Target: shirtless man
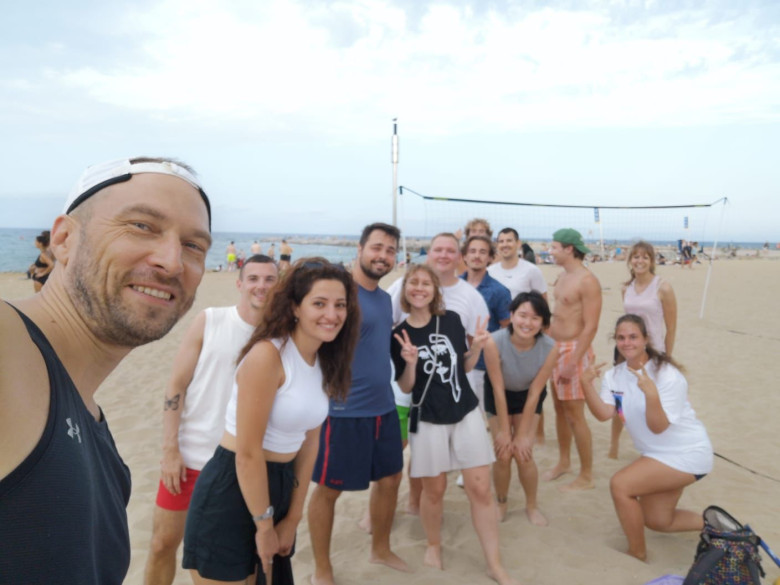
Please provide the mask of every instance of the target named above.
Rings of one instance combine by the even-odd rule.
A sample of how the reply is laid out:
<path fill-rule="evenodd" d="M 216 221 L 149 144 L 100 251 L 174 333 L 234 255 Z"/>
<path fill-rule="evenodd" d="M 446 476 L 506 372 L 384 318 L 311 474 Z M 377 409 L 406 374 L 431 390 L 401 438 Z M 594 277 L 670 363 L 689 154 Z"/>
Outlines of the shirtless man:
<path fill-rule="evenodd" d="M 232 271 L 236 270 L 237 266 L 237 251 L 235 246 L 234 241 L 231 241 L 226 248 L 226 254 L 227 270 Z"/>
<path fill-rule="evenodd" d="M 549 332 L 550 336 L 555 339 L 559 354 L 559 359 L 552 376 L 554 389 L 553 396 L 556 415 L 556 430 L 559 446 L 559 460 L 555 467 L 545 472 L 542 477 L 547 481 L 555 479 L 568 472 L 571 466 L 570 455 L 571 439 L 573 434 L 580 461 L 580 473 L 572 482 L 561 487 L 561 492 L 593 488 L 591 434 L 584 416 L 585 399 L 580 379 L 582 372 L 594 361 L 591 345 L 597 331 L 602 301 L 600 284 L 596 277 L 583 265 L 584 255 L 590 251 L 585 245 L 579 232 L 569 227 L 555 231 L 550 252 L 556 264 L 565 269 L 554 285 L 554 312 Z"/>
<path fill-rule="evenodd" d="M 174 361 L 172 375 L 165 393 L 163 417 L 163 443 L 160 480 L 153 517 L 153 532 L 145 572 L 145 585 L 172 585 L 176 572 L 176 552 L 183 539 L 186 517 L 195 482 L 202 468 L 211 457 L 222 436 L 226 409 L 233 383 L 236 358 L 261 320 L 267 297 L 277 282 L 278 272 L 273 260 L 263 255 L 252 255 L 241 268 L 236 285 L 240 296 L 237 306 L 207 308 L 196 317 L 186 334 Z"/>
<path fill-rule="evenodd" d="M 293 250 L 291 246 L 287 243 L 286 239 L 282 239 L 280 247 L 280 255 L 279 268 L 280 272 L 282 272 L 289 268 L 291 264 L 291 259 Z"/>
<path fill-rule="evenodd" d="M 119 455 L 104 416 L 93 396 L 103 381 L 133 348 L 163 337 L 191 307 L 205 268 L 205 256 L 211 244 L 209 202 L 190 168 L 169 159 L 133 158 L 112 161 L 88 168 L 76 184 L 51 230 L 51 248 L 57 261 L 45 287 L 33 297 L 0 305 L 0 521 L 3 542 L 0 557 L 0 583 L 122 584 L 130 563 L 130 541 L 126 510 L 130 494 L 130 471 Z"/>
<path fill-rule="evenodd" d="M 256 239 L 252 244 L 250 248 L 250 253 L 253 255 L 257 255 L 262 254 L 262 248 L 258 241 Z"/>

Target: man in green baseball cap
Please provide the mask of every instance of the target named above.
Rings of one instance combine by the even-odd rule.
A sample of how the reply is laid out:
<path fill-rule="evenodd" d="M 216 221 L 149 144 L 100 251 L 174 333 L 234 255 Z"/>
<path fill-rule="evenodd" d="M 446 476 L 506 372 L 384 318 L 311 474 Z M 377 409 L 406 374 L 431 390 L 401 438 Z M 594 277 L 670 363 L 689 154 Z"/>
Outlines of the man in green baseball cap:
<path fill-rule="evenodd" d="M 561 492 L 593 488 L 591 434 L 584 415 L 585 400 L 580 378 L 583 372 L 593 363 L 594 355 L 591 345 L 597 331 L 602 301 L 599 281 L 583 264 L 584 256 L 591 251 L 584 243 L 579 232 L 571 228 L 564 228 L 555 232 L 550 252 L 556 264 L 565 269 L 554 284 L 555 309 L 550 328 L 549 335 L 555 340 L 558 359 L 553 371 L 553 398 L 556 414 L 556 428 L 559 446 L 559 460 L 556 466 L 541 475 L 544 480 L 553 480 L 568 472 L 571 468 L 570 449 L 573 435 L 580 460 L 580 473 L 571 483 L 561 486 Z"/>
<path fill-rule="evenodd" d="M 553 235 L 553 241 L 558 242 L 564 245 L 571 245 L 583 254 L 587 254 L 592 251 L 584 244 L 581 234 L 576 230 L 572 228 L 563 228 L 556 231 Z"/>

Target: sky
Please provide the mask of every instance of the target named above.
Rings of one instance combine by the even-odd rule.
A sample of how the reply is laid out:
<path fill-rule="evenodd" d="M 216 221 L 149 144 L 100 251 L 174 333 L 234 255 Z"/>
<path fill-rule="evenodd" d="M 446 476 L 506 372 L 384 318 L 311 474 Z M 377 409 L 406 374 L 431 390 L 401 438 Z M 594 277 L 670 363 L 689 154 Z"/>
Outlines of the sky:
<path fill-rule="evenodd" d="M 704 204 L 728 197 L 722 239 L 780 242 L 780 2 L 619 1 L 379 0 L 301 1 L 262 0 L 73 1 L 8 4 L 0 21 L 0 201 L 0 227 L 49 227 L 80 172 L 90 164 L 132 155 L 175 156 L 196 168 L 212 201 L 215 231 L 353 234 L 372 221 L 392 221 L 393 171 L 390 140 L 396 117 L 400 146 L 397 183 L 427 196 L 595 206 Z M 407 233 L 421 233 L 423 209 L 405 194 L 400 205 Z"/>

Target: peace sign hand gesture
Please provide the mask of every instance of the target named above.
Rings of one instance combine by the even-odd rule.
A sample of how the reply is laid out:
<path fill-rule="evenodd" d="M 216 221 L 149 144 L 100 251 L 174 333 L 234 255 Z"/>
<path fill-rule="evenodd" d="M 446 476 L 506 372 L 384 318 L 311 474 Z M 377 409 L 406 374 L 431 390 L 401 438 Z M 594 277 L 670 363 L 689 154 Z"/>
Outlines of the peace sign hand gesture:
<path fill-rule="evenodd" d="M 401 356 L 408 365 L 415 365 L 418 359 L 418 348 L 412 343 L 406 330 L 402 328 L 401 332 L 402 336 L 396 333 L 394 336 L 401 346 Z"/>
<path fill-rule="evenodd" d="M 471 350 L 483 348 L 486 342 L 491 336 L 490 332 L 488 332 L 487 327 L 489 321 L 489 317 L 485 317 L 484 322 L 478 316 L 477 318 L 475 332 L 472 341 Z"/>
<path fill-rule="evenodd" d="M 657 393 L 657 389 L 652 379 L 647 374 L 645 367 L 643 365 L 638 371 L 628 367 L 628 370 L 637 377 L 637 384 L 642 391 L 647 395 L 649 393 Z"/>

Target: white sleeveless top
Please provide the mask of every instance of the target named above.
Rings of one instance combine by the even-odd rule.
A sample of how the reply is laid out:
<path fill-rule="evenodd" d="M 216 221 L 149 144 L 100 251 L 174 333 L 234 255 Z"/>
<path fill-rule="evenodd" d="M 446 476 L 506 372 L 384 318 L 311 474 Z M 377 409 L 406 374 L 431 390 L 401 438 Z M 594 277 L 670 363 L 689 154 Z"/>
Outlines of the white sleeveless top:
<path fill-rule="evenodd" d="M 301 356 L 293 340 L 289 338 L 285 341 L 278 339 L 271 339 L 272 344 L 279 350 L 285 377 L 284 383 L 277 391 L 267 425 L 262 448 L 277 453 L 293 453 L 299 450 L 304 440 L 306 432 L 321 425 L 327 416 L 329 408 L 329 400 L 323 388 L 323 379 L 318 356 L 314 365 L 310 366 Z M 234 436 L 236 435 L 236 414 L 238 385 L 234 382 L 231 397 L 227 407 L 225 418 L 225 430 Z M 236 370 L 241 368 L 243 359 Z"/>
<path fill-rule="evenodd" d="M 211 457 L 222 436 L 226 409 L 231 394 L 236 366 L 235 362 L 242 348 L 248 341 L 255 328 L 240 317 L 235 306 L 205 309 L 205 325 L 202 345 L 198 360 L 185 396 L 178 436 L 180 452 L 185 465 L 190 469 L 200 470 Z"/>

